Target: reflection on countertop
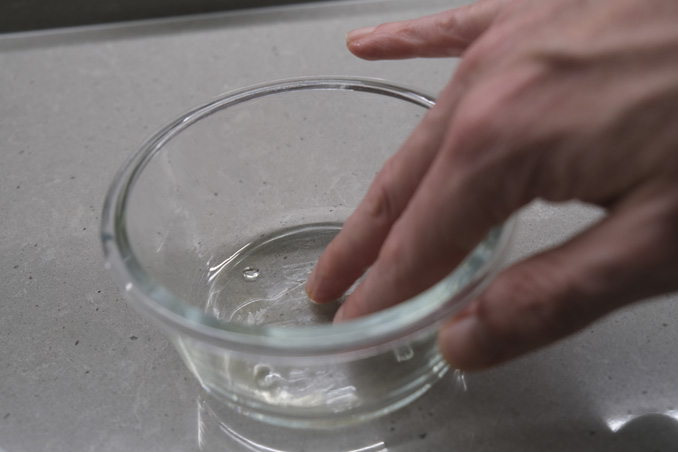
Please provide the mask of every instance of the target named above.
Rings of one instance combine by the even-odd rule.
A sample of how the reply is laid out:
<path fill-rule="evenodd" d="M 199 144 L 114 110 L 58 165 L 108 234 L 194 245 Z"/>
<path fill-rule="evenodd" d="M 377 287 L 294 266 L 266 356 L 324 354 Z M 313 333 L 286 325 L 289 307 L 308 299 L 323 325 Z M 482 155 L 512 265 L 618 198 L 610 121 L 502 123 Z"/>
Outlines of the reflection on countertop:
<path fill-rule="evenodd" d="M 428 451 L 493 452 L 498 450 L 529 452 L 585 450 L 589 452 L 629 452 L 643 450 L 662 452 L 674 452 L 678 443 L 677 410 L 668 410 L 662 413 L 637 411 L 619 416 L 600 417 L 594 400 L 587 400 L 575 385 L 558 392 L 559 378 L 528 359 L 523 366 L 508 366 L 502 370 L 477 375 L 452 372 L 415 403 L 391 415 L 360 425 L 346 428 L 318 430 L 299 430 L 284 428 L 249 420 L 203 391 L 198 398 L 198 413 L 199 449 L 203 452 L 424 452 Z M 501 380 L 520 375 L 522 383 L 512 387 L 501 384 Z M 552 384 L 553 391 L 541 392 Z"/>

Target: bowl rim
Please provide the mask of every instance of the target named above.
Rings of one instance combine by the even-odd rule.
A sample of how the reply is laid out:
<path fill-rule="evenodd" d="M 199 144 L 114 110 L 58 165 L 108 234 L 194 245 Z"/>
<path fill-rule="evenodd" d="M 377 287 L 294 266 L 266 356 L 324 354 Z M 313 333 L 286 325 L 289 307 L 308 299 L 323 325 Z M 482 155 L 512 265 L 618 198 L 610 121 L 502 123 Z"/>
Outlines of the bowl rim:
<path fill-rule="evenodd" d="M 494 245 L 491 254 L 473 275 L 468 283 L 455 293 L 445 295 L 445 283 L 449 284 L 458 269 L 424 292 L 395 306 L 361 318 L 335 325 L 329 324 L 299 327 L 247 326 L 229 323 L 218 319 L 179 298 L 145 272 L 134 254 L 129 242 L 125 226 L 125 209 L 128 196 L 137 178 L 147 164 L 162 148 L 167 141 L 194 123 L 220 110 L 257 98 L 295 91 L 336 90 L 371 93 L 393 97 L 430 109 L 435 103 L 435 97 L 402 85 L 375 78 L 336 76 L 312 76 L 283 79 L 255 85 L 222 94 L 210 101 L 181 115 L 152 136 L 132 155 L 118 171 L 106 195 L 102 214 L 101 237 L 106 267 L 134 307 L 157 322 L 172 335 L 205 343 L 238 354 L 295 357 L 309 357 L 368 354 L 406 342 L 418 334 L 428 333 L 444 320 L 467 305 L 488 283 L 498 272 L 508 253 L 515 232 L 516 218 L 512 217 L 502 225 L 495 228 L 465 259 L 470 259 L 491 236 Z"/>

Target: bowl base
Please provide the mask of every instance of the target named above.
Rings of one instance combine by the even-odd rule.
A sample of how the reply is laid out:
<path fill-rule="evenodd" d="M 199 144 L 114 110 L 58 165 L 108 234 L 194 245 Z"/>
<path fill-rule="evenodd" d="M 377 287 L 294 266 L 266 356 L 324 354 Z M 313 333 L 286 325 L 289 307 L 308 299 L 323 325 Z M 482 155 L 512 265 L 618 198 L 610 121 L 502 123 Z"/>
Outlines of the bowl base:
<path fill-rule="evenodd" d="M 388 448 L 379 435 L 384 427 L 380 424 L 368 423 L 330 429 L 301 430 L 297 428 L 290 428 L 268 424 L 243 415 L 237 410 L 223 403 L 208 393 L 202 393 L 198 400 L 199 446 L 201 452 L 294 452 L 306 451 L 311 452 L 388 452 Z"/>

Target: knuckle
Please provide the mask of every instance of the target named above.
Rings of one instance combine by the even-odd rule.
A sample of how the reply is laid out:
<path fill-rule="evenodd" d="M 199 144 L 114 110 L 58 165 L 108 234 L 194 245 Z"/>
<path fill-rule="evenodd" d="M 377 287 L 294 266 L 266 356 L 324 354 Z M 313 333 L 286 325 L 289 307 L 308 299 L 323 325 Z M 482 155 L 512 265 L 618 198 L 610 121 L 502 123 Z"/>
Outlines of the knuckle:
<path fill-rule="evenodd" d="M 584 305 L 575 301 L 554 271 L 546 265 L 540 268 L 539 272 L 535 272 L 533 268 L 515 269 L 496 281 L 491 290 L 481 297 L 478 312 L 498 340 L 506 345 L 509 350 L 520 351 L 552 341 L 578 329 L 590 320 L 590 316 L 583 312 Z"/>
<path fill-rule="evenodd" d="M 437 38 L 437 42 L 446 46 L 448 55 L 453 56 L 458 56 L 464 49 L 468 47 L 476 36 L 473 30 L 470 29 L 460 15 L 461 11 L 454 10 L 447 13 L 436 16 L 432 24 L 434 30 Z"/>
<path fill-rule="evenodd" d="M 504 190 L 501 194 L 506 206 L 496 203 L 501 210 L 499 218 L 503 220 L 506 209 L 512 210 L 532 200 L 543 188 L 551 185 L 548 178 L 544 179 L 544 169 L 553 169 L 549 162 L 556 152 L 543 152 L 551 147 L 545 143 L 557 140 L 557 134 L 546 125 L 537 131 L 533 124 L 539 120 L 538 111 L 525 103 L 526 92 L 540 89 L 534 82 L 540 73 L 528 69 L 517 68 L 478 85 L 461 102 L 454 120 L 456 136 L 455 157 L 468 170 L 479 175 L 476 183 L 496 193 L 496 184 L 487 184 L 487 177 L 497 177 Z M 553 171 L 545 171 L 551 175 Z"/>
<path fill-rule="evenodd" d="M 398 26 L 394 23 L 381 23 L 374 28 L 373 34 L 378 33 L 383 33 L 391 31 L 394 31 L 394 27 Z"/>
<path fill-rule="evenodd" d="M 411 20 L 406 20 L 406 21 L 382 23 L 375 28 L 374 32 L 379 34 L 395 36 L 406 39 L 413 34 L 414 30 L 413 21 Z"/>
<path fill-rule="evenodd" d="M 435 16 L 433 24 L 439 30 L 444 33 L 453 31 L 453 30 L 457 29 L 461 22 L 459 19 L 460 10 L 451 10 L 441 14 Z"/>
<path fill-rule="evenodd" d="M 445 42 L 461 44 L 464 48 L 471 44 L 482 32 L 486 27 L 483 21 L 479 22 L 477 18 L 478 13 L 482 15 L 482 8 L 477 4 L 470 4 L 437 15 L 433 17 L 432 27 L 436 32 Z M 451 48 L 449 54 L 454 55 L 454 48 Z"/>
<path fill-rule="evenodd" d="M 380 253 L 379 259 L 381 266 L 382 280 L 391 287 L 398 289 L 407 283 L 411 274 L 411 266 L 402 245 L 402 241 L 396 240 L 390 240 L 385 243 Z"/>
<path fill-rule="evenodd" d="M 493 130 L 501 127 L 501 123 L 496 119 L 499 114 L 496 108 L 501 108 L 496 99 L 492 98 L 491 94 L 481 95 L 475 95 L 471 93 L 460 106 L 455 122 L 456 130 L 459 136 L 468 140 L 476 140 L 487 137 Z"/>
<path fill-rule="evenodd" d="M 479 90 L 475 90 L 467 95 L 460 105 L 454 121 L 455 131 L 458 143 L 455 149 L 456 157 L 461 159 L 461 163 L 474 165 L 484 160 L 494 150 L 498 150 L 498 145 L 502 143 L 503 139 L 512 128 L 512 119 L 509 111 L 511 107 L 507 102 L 496 95 L 493 87 L 486 86 Z"/>
<path fill-rule="evenodd" d="M 379 223 L 390 222 L 396 218 L 397 214 L 397 205 L 394 196 L 394 166 L 393 161 L 389 159 L 377 175 L 366 196 L 365 201 L 366 212 L 370 219 Z"/>
<path fill-rule="evenodd" d="M 525 99 L 533 97 L 535 90 L 539 90 L 539 81 L 540 73 L 530 66 L 517 63 L 508 67 L 499 74 L 491 74 L 470 88 L 459 107 L 458 119 L 466 128 L 465 132 L 474 133 L 501 132 L 505 135 L 509 133 L 513 136 L 518 135 L 515 127 L 520 127 L 520 133 L 525 128 L 523 122 L 530 124 L 534 118 L 532 109 L 526 109 L 528 105 Z"/>
<path fill-rule="evenodd" d="M 415 21 L 405 21 L 400 24 L 398 32 L 402 37 L 409 38 L 417 36 L 417 29 Z"/>

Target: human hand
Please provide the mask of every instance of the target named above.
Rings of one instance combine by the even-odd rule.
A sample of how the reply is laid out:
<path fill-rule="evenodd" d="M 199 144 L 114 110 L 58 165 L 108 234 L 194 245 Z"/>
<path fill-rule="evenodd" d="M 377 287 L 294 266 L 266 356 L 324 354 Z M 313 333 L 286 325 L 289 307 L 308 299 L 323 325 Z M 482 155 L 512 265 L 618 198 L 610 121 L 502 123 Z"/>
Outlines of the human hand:
<path fill-rule="evenodd" d="M 617 308 L 645 298 L 678 289 L 678 6 L 676 0 L 483 0 L 478 3 L 424 18 L 354 31 L 347 36 L 348 48 L 357 56 L 372 60 L 416 57 L 463 56 L 458 69 L 422 122 L 379 173 L 359 206 L 321 257 L 307 284 L 308 296 L 319 303 L 337 299 L 370 267 L 364 280 L 347 299 L 334 321 L 344 321 L 384 309 L 420 293 L 445 277 L 490 230 L 535 198 L 558 201 L 575 199 L 605 207 L 609 213 L 603 220 L 560 246 L 531 257 L 504 270 L 482 294 L 440 331 L 440 351 L 453 366 L 469 370 L 495 365 L 570 334 Z"/>

